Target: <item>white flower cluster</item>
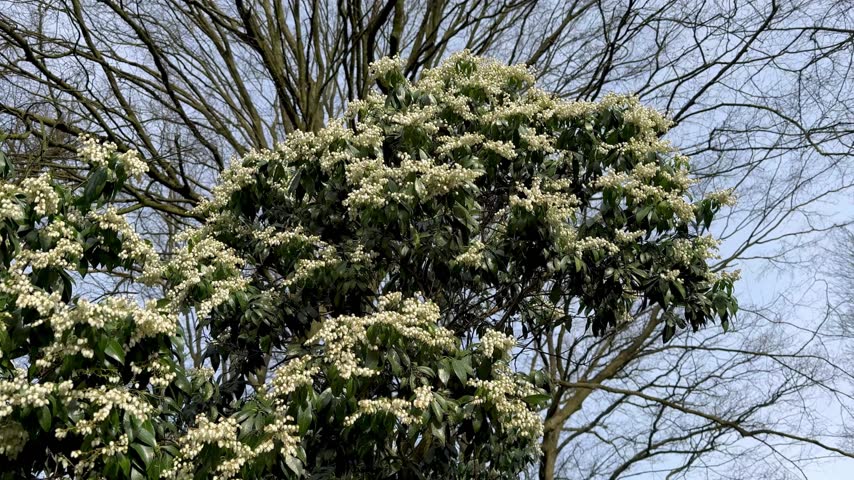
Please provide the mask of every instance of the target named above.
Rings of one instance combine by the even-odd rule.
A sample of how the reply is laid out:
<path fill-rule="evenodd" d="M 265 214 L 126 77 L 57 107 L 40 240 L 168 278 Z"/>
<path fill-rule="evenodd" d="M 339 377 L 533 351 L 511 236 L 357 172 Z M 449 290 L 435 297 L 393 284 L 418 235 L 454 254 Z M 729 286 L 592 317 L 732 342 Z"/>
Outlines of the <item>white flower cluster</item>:
<path fill-rule="evenodd" d="M 632 137 L 629 141 L 611 147 L 624 154 L 631 154 L 637 157 L 643 157 L 649 154 L 665 154 L 673 152 L 674 148 L 670 141 L 656 137 L 651 138 L 639 137 Z"/>
<path fill-rule="evenodd" d="M 418 418 L 409 412 L 412 407 L 412 403 L 404 399 L 396 398 L 379 398 L 381 399 L 360 400 L 358 404 L 358 410 L 354 413 L 345 418 L 344 426 L 352 426 L 362 415 L 373 415 L 379 412 L 389 413 L 398 419 L 403 425 L 410 425 L 418 422 Z"/>
<path fill-rule="evenodd" d="M 117 147 L 114 143 L 108 142 L 101 142 L 91 136 L 80 136 L 80 145 L 77 150 L 78 157 L 89 165 L 96 167 L 108 167 L 110 157 L 117 151 Z"/>
<path fill-rule="evenodd" d="M 97 435 L 91 439 L 85 450 L 73 450 L 70 454 L 70 458 L 75 460 L 74 468 L 79 476 L 93 466 L 98 459 L 126 452 L 129 440 L 125 434 L 105 444 L 98 434 L 102 424 L 110 418 L 111 414 L 116 410 L 132 416 L 141 421 L 146 421 L 153 410 L 137 392 L 132 392 L 122 388 L 109 388 L 105 386 L 86 389 L 71 389 L 70 381 L 68 387 L 56 392 L 56 400 L 74 408 L 70 415 L 78 420 L 69 428 L 56 428 L 53 433 L 57 439 L 64 439 L 71 431 L 83 436 Z"/>
<path fill-rule="evenodd" d="M 148 172 L 148 164 L 144 161 L 136 150 L 129 150 L 117 156 L 118 158 L 118 162 L 123 165 L 129 178 L 140 179 L 144 173 Z"/>
<path fill-rule="evenodd" d="M 276 370 L 274 379 L 270 382 L 270 395 L 275 399 L 278 404 L 283 405 L 287 399 L 287 396 L 303 385 L 311 384 L 313 376 L 319 372 L 319 367 L 315 365 L 313 357 L 309 355 L 304 356 L 291 360 Z"/>
<path fill-rule="evenodd" d="M 53 247 L 47 250 L 35 250 L 23 249 L 16 258 L 16 270 L 22 272 L 27 265 L 34 269 L 43 269 L 49 267 L 72 269 L 83 253 L 83 247 L 78 240 L 76 233 L 69 225 L 60 219 L 56 219 L 48 224 L 43 230 L 47 237 L 57 242 Z"/>
<path fill-rule="evenodd" d="M 162 333 L 173 334 L 177 328 L 174 320 L 158 312 L 151 305 L 142 311 L 135 303 L 115 297 L 98 304 L 94 304 L 82 299 L 71 305 L 61 302 L 58 291 L 50 294 L 32 285 L 28 276 L 24 272 L 28 264 L 23 261 L 14 265 L 0 283 L 0 292 L 13 296 L 18 307 L 25 308 L 32 308 L 38 312 L 41 318 L 33 322 L 33 326 L 47 323 L 53 331 L 54 341 L 42 350 L 42 357 L 36 360 L 36 364 L 45 367 L 55 360 L 71 353 L 79 353 L 88 358 L 92 358 L 92 350 L 87 345 L 85 339 L 80 339 L 70 334 L 74 326 L 84 324 L 96 329 L 102 329 L 109 323 L 120 323 L 131 316 L 136 320 L 132 343 L 149 336 L 154 336 Z M 37 256 L 35 251 L 23 250 L 18 258 L 34 260 L 33 264 L 42 265 L 48 263 L 68 267 L 52 257 Z M 69 242 L 67 246 L 62 239 L 56 244 L 62 254 L 69 253 L 79 256 L 79 244 Z M 47 252 L 38 252 L 41 256 Z M 69 245 L 76 248 L 65 248 Z"/>
<path fill-rule="evenodd" d="M 523 399 L 528 396 L 538 393 L 532 385 L 524 381 L 520 381 L 505 365 L 496 365 L 493 370 L 495 375 L 495 380 L 470 379 L 467 383 L 477 389 L 474 401 L 480 403 L 489 402 L 494 406 L 500 417 L 500 421 L 505 429 L 518 430 L 518 434 L 524 438 L 537 439 L 543 434 L 543 422 L 537 411 L 528 406 Z"/>
<path fill-rule="evenodd" d="M 725 206 L 735 206 L 737 202 L 737 198 L 734 193 L 734 189 L 730 188 L 725 190 L 716 191 L 706 195 L 706 198 L 713 201 Z"/>
<path fill-rule="evenodd" d="M 188 431 L 179 439 L 180 457 L 175 462 L 173 469 L 165 472 L 160 476 L 164 478 L 186 479 L 193 478 L 194 467 L 192 461 L 202 450 L 207 445 L 215 445 L 221 449 L 229 450 L 232 456 L 230 460 L 217 466 L 217 475 L 213 476 L 216 480 L 235 478 L 243 464 L 250 458 L 252 451 L 251 447 L 240 442 L 237 438 L 239 426 L 234 418 L 226 417 L 214 422 L 203 415 L 196 417 L 196 427 Z"/>
<path fill-rule="evenodd" d="M 483 143 L 484 148 L 493 152 L 506 159 L 511 160 L 517 157 L 517 153 L 514 143 L 495 140 L 490 140 Z"/>
<path fill-rule="evenodd" d="M 358 264 L 369 265 L 378 255 L 378 253 L 365 251 L 365 247 L 361 244 L 356 244 L 354 248 L 346 253 L 347 254 L 351 263 Z"/>
<path fill-rule="evenodd" d="M 129 150 L 117 155 L 117 145 L 111 142 L 100 142 L 92 136 L 82 136 L 80 145 L 77 151 L 78 155 L 82 160 L 90 165 L 97 167 L 109 167 L 109 161 L 111 156 L 116 155 L 116 159 L 118 164 L 123 166 L 129 178 L 139 178 L 148 171 L 148 166 L 136 150 Z"/>
<path fill-rule="evenodd" d="M 404 111 L 391 114 L 390 123 L 404 127 L 418 129 L 429 135 L 433 135 L 441 129 L 442 122 L 437 118 L 438 108 L 435 104 L 425 106 L 411 106 Z"/>
<path fill-rule="evenodd" d="M 562 251 L 570 249 L 576 240 L 576 232 L 572 225 L 575 218 L 576 208 L 579 203 L 575 195 L 564 192 L 569 186 L 569 180 L 548 180 L 544 181 L 539 177 L 535 177 L 530 188 L 517 184 L 517 189 L 524 197 L 515 194 L 510 196 L 509 202 L 511 207 L 520 208 L 530 213 L 535 213 L 538 207 L 545 209 L 545 218 L 552 230 L 557 248 Z"/>
<path fill-rule="evenodd" d="M 573 250 L 578 253 L 593 250 L 602 250 L 614 255 L 620 251 L 619 247 L 607 239 L 596 237 L 584 237 L 586 238 L 577 239 L 572 246 Z"/>
<path fill-rule="evenodd" d="M 49 174 L 45 174 L 37 177 L 33 177 L 27 178 L 21 182 L 21 189 L 27 198 L 33 205 L 34 211 L 40 216 L 44 216 L 56 213 L 59 203 L 59 197 L 51 184 L 51 180 Z"/>
<path fill-rule="evenodd" d="M 726 281 L 732 283 L 738 281 L 741 277 L 741 269 L 737 269 L 732 271 L 724 271 L 716 272 L 708 271 L 706 274 L 706 279 L 711 282 Z"/>
<path fill-rule="evenodd" d="M 640 230 L 634 231 L 618 230 L 614 232 L 615 234 L 615 240 L 619 243 L 630 243 L 634 242 L 643 237 L 647 232 Z"/>
<path fill-rule="evenodd" d="M 59 205 L 59 196 L 51 184 L 51 178 L 49 174 L 44 174 L 39 176 L 26 178 L 18 185 L 5 181 L 0 187 L 0 219 L 5 218 L 16 220 L 22 219 L 25 213 L 25 203 L 31 204 L 35 213 L 41 217 L 56 213 Z"/>
<path fill-rule="evenodd" d="M 490 329 L 491 330 L 486 331 L 480 339 L 478 351 L 486 358 L 492 358 L 496 350 L 504 354 L 508 353 L 516 344 L 516 340 L 513 336 L 506 335 L 498 331 Z"/>
<path fill-rule="evenodd" d="M 292 134 L 287 141 L 280 144 L 278 148 L 284 160 L 299 159 L 301 154 L 304 158 L 318 158 L 322 170 L 326 173 L 331 173 L 337 165 L 351 161 L 355 158 L 356 150 L 350 146 L 363 145 L 373 145 L 378 135 L 380 144 L 382 132 L 377 133 L 374 129 L 363 127 L 359 133 L 353 131 L 341 118 L 329 121 L 326 127 L 317 132 L 300 133 L 296 138 Z M 306 155 L 309 151 L 311 155 Z"/>
<path fill-rule="evenodd" d="M 666 281 L 672 282 L 677 281 L 681 273 L 677 268 L 672 270 L 668 270 L 660 273 L 660 278 Z"/>
<path fill-rule="evenodd" d="M 364 157 L 353 160 L 345 166 L 346 177 L 349 184 L 357 187 L 349 193 L 345 203 L 354 213 L 356 208 L 372 207 L 379 208 L 387 204 L 386 193 L 386 187 L 391 175 L 392 168 L 385 166 L 381 158 Z M 402 197 L 391 197 L 399 202 Z"/>
<path fill-rule="evenodd" d="M 0 292 L 16 297 L 15 303 L 20 308 L 32 308 L 42 316 L 50 315 L 53 310 L 59 307 L 60 303 L 60 296 L 59 292 L 54 292 L 50 294 L 36 287 L 30 282 L 29 278 L 20 271 L 10 270 L 5 278 L 0 281 Z"/>
<path fill-rule="evenodd" d="M 117 440 L 111 440 L 99 448 L 102 443 L 101 438 L 93 438 L 90 449 L 86 451 L 75 450 L 70 453 L 70 458 L 78 460 L 74 467 L 75 472 L 77 476 L 83 476 L 94 466 L 97 459 L 109 457 L 121 453 L 126 453 L 129 445 L 129 437 L 125 434 L 121 434 Z"/>
<path fill-rule="evenodd" d="M 683 222 L 689 222 L 695 218 L 694 207 L 684 199 L 685 190 L 680 187 L 674 190 L 667 190 L 657 185 L 651 185 L 641 178 L 637 177 L 634 172 L 629 173 L 611 171 L 594 180 L 593 186 L 599 188 L 622 188 L 626 196 L 642 202 L 656 202 L 665 201 L 673 210 L 675 215 Z M 641 175 L 649 175 L 645 165 L 641 171 Z M 682 173 L 679 178 L 687 178 L 687 173 Z M 665 172 L 659 172 L 661 176 Z"/>
<path fill-rule="evenodd" d="M 406 156 L 401 163 L 399 175 L 406 177 L 413 173 L 425 186 L 426 193 L 421 194 L 423 200 L 446 194 L 454 190 L 472 185 L 474 181 L 484 174 L 483 170 L 465 168 L 457 164 L 437 164 L 431 159 L 424 159 L 415 160 Z"/>
<path fill-rule="evenodd" d="M 693 259 L 695 254 L 693 242 L 688 239 L 674 239 L 672 243 L 673 253 L 673 257 L 677 263 L 684 265 L 689 265 Z"/>
<path fill-rule="evenodd" d="M 111 440 L 105 445 L 100 453 L 102 456 L 107 457 L 115 455 L 121 453 L 126 453 L 129 445 L 129 438 L 126 434 L 122 434 L 115 440 Z"/>
<path fill-rule="evenodd" d="M 522 141 L 526 144 L 525 149 L 529 151 L 539 151 L 547 154 L 555 152 L 554 142 L 554 138 L 551 136 L 543 134 L 538 134 L 532 129 L 526 129 L 520 136 Z"/>
<path fill-rule="evenodd" d="M 385 295 L 379 300 L 379 312 L 364 317 L 346 316 L 325 320 L 319 331 L 305 345 L 324 345 L 324 361 L 334 366 L 342 378 L 349 378 L 355 376 L 373 376 L 377 371 L 359 365 L 355 351 L 358 345 L 368 345 L 368 330 L 377 326 L 382 326 L 393 330 L 403 337 L 429 347 L 450 350 L 457 346 L 458 341 L 452 332 L 437 325 L 440 315 L 438 306 L 430 302 L 422 302 L 415 299 L 403 299 L 399 293 Z"/>
<path fill-rule="evenodd" d="M 400 398 L 379 398 L 381 399 L 360 400 L 358 404 L 358 410 L 344 419 L 344 425 L 347 427 L 354 425 L 356 421 L 364 415 L 373 415 L 382 412 L 392 415 L 397 418 L 400 423 L 404 425 L 410 425 L 418 422 L 418 418 L 410 413 L 412 406 L 411 402 Z"/>
<path fill-rule="evenodd" d="M 572 120 L 587 117 L 599 111 L 603 106 L 599 103 L 584 101 L 567 102 L 561 101 L 551 101 L 541 114 L 545 118 L 554 118 L 564 120 Z M 592 123 L 589 128 L 592 129 Z"/>
<path fill-rule="evenodd" d="M 177 332 L 177 322 L 175 316 L 167 310 L 158 308 L 155 302 L 149 302 L 142 308 L 134 308 L 130 310 L 133 317 L 135 328 L 127 346 L 128 348 L 132 347 L 145 338 L 155 337 L 159 335 L 174 336 Z"/>
<path fill-rule="evenodd" d="M 687 159 L 687 157 L 676 155 L 673 162 L 676 163 L 677 167 L 675 171 L 671 172 L 663 170 L 659 171 L 658 175 L 673 185 L 677 191 L 685 192 L 691 186 L 698 182 L 697 180 L 689 176 L 688 164 L 688 160 L 679 160 L 679 158 Z"/>
<path fill-rule="evenodd" d="M 204 367 L 193 368 L 188 371 L 190 377 L 194 379 L 207 380 L 213 379 L 215 372 L 211 367 Z"/>
<path fill-rule="evenodd" d="M 290 423 L 292 419 L 286 416 L 274 418 L 263 430 L 267 437 L 254 448 L 239 440 L 239 424 L 233 417 L 222 418 L 215 422 L 203 415 L 196 417 L 196 427 L 190 430 L 179 439 L 179 455 L 172 469 L 162 473 L 160 478 L 187 480 L 194 478 L 195 468 L 194 460 L 206 445 L 214 445 L 220 449 L 227 451 L 228 458 L 223 460 L 217 465 L 216 474 L 212 476 L 212 480 L 227 480 L 237 477 L 244 466 L 262 454 L 274 450 L 276 441 L 281 444 L 280 451 L 283 456 L 294 455 L 298 443 L 297 426 Z"/>
<path fill-rule="evenodd" d="M 543 109 L 541 105 L 526 101 L 521 102 L 513 102 L 500 105 L 482 115 L 481 119 L 484 124 L 493 124 L 498 122 L 520 117 L 525 118 L 532 118 L 541 113 Z"/>
<path fill-rule="evenodd" d="M 13 408 L 20 407 L 38 408 L 49 405 L 51 395 L 65 396 L 70 392 L 73 386 L 72 382 L 68 381 L 57 383 L 48 382 L 32 383 L 27 380 L 27 372 L 23 369 L 16 369 L 13 378 L 9 380 L 0 380 L 0 423 L 13 412 Z"/>
<path fill-rule="evenodd" d="M 594 181 L 593 186 L 599 188 L 612 188 L 623 187 L 632 180 L 628 174 L 624 172 L 608 171 Z"/>
<path fill-rule="evenodd" d="M 653 179 L 658 173 L 660 169 L 658 164 L 652 162 L 647 163 L 639 163 L 633 168 L 631 172 L 634 177 L 635 178 L 642 181 L 647 181 Z"/>
<path fill-rule="evenodd" d="M 102 229 L 115 232 L 122 240 L 122 250 L 119 254 L 120 259 L 134 259 L 139 265 L 143 266 L 149 277 L 157 277 L 162 267 L 159 256 L 151 243 L 142 239 L 124 217 L 119 214 L 114 207 L 108 207 L 104 212 L 93 211 L 88 214 L 88 218 L 99 225 Z"/>
<path fill-rule="evenodd" d="M 688 265 L 696 258 L 703 260 L 720 258 L 718 253 L 718 249 L 720 242 L 710 235 L 705 235 L 690 239 L 674 239 L 672 243 L 673 253 L 673 257 L 677 263 L 684 265 Z"/>
<path fill-rule="evenodd" d="M 414 394 L 414 398 L 412 402 L 413 407 L 423 411 L 429 408 L 430 404 L 433 399 L 433 391 L 431 387 L 426 385 L 421 386 L 416 388 Z"/>
<path fill-rule="evenodd" d="M 24 205 L 22 199 L 18 197 L 23 195 L 18 186 L 9 182 L 4 182 L 0 184 L 0 219 L 6 219 L 19 220 L 23 218 L 25 214 Z"/>
<path fill-rule="evenodd" d="M 24 448 L 30 436 L 20 423 L 14 421 L 6 422 L 0 420 L 0 457 L 4 456 L 10 459 L 14 460 Z"/>
<path fill-rule="evenodd" d="M 46 368 L 61 358 L 78 354 L 87 359 L 92 359 L 94 356 L 94 351 L 90 346 L 87 338 L 78 338 L 74 335 L 70 335 L 60 341 L 56 341 L 48 345 L 42 349 L 42 357 L 37 359 L 35 363 L 37 367 Z"/>
<path fill-rule="evenodd" d="M 438 67 L 424 72 L 418 84 L 420 88 L 436 95 L 449 96 L 453 98 L 466 97 L 462 92 L 478 89 L 493 100 L 504 99 L 507 87 L 515 82 L 520 88 L 529 87 L 534 84 L 535 78 L 529 69 L 523 65 L 508 66 L 493 59 L 480 58 L 465 50 L 450 56 L 448 60 Z M 461 74 L 458 66 L 467 64 L 474 66 L 475 74 Z"/>
<path fill-rule="evenodd" d="M 514 195 L 510 196 L 510 206 L 521 208 L 529 212 L 533 213 L 538 206 L 546 208 L 548 219 L 557 222 L 566 222 L 574 216 L 578 202 L 575 196 L 562 191 L 568 184 L 564 181 L 544 181 L 539 177 L 535 177 L 530 188 L 517 184 L 517 191 L 525 196 Z"/>
<path fill-rule="evenodd" d="M 211 198 L 200 203 L 194 210 L 198 213 L 203 214 L 220 209 L 228 203 L 232 194 L 253 183 L 257 173 L 257 165 L 262 162 L 269 161 L 274 161 L 278 158 L 276 153 L 268 150 L 252 150 L 242 158 L 233 158 L 230 165 L 222 174 L 219 183 L 214 187 Z"/>
<path fill-rule="evenodd" d="M 196 307 L 196 314 L 198 318 L 202 319 L 207 317 L 215 309 L 227 301 L 233 295 L 237 292 L 244 290 L 250 283 L 249 279 L 241 276 L 237 276 L 229 278 L 211 281 L 213 293 Z"/>
<path fill-rule="evenodd" d="M 301 259 L 297 261 L 293 272 L 287 279 L 282 282 L 283 287 L 290 287 L 298 284 L 316 275 L 318 271 L 335 266 L 341 261 L 334 247 L 321 243 L 321 247 L 317 249 L 317 258 L 311 259 Z"/>
<path fill-rule="evenodd" d="M 707 235 L 700 236 L 693 239 L 693 246 L 696 253 L 705 259 L 715 259 L 719 258 L 718 249 L 721 242 L 708 233 Z"/>
<path fill-rule="evenodd" d="M 433 397 L 433 390 L 428 386 L 421 386 L 415 389 L 413 400 L 409 400 L 398 398 L 385 398 L 360 400 L 358 404 L 358 410 L 346 418 L 344 422 L 345 426 L 351 426 L 361 417 L 365 415 L 373 415 L 381 412 L 393 415 L 402 425 L 409 425 L 421 423 L 420 413 L 428 409 Z"/>
<path fill-rule="evenodd" d="M 114 409 L 119 410 L 135 417 L 140 420 L 146 420 L 153 409 L 137 392 L 133 392 L 123 388 L 111 388 L 103 385 L 97 388 L 74 390 L 69 393 L 68 397 L 83 403 L 93 410 L 89 417 L 78 420 L 72 429 L 81 435 L 87 435 L 93 433 L 101 423 L 105 421 Z"/>
<path fill-rule="evenodd" d="M 0 282 L 0 292 L 11 297 L 18 308 L 32 308 L 39 316 L 31 322 L 31 326 L 47 325 L 52 331 L 52 341 L 41 349 L 37 358 L 32 359 L 35 365 L 41 368 L 47 368 L 65 356 L 78 354 L 86 358 L 94 358 L 93 347 L 86 338 L 75 333 L 75 326 L 84 325 L 96 330 L 103 330 L 116 325 L 122 326 L 129 321 L 133 322 L 132 336 L 128 344 L 121 347 L 129 348 L 144 338 L 164 334 L 173 335 L 178 327 L 174 319 L 155 309 L 153 303 L 141 309 L 137 302 L 115 297 L 96 304 L 83 299 L 70 303 L 63 302 L 59 292 L 48 293 L 32 283 L 29 273 L 34 269 L 53 267 L 69 270 L 74 269 L 83 251 L 77 231 L 71 223 L 82 220 L 81 215 L 74 216 L 75 211 L 71 211 L 68 219 L 53 218 L 43 228 L 44 235 L 52 241 L 52 247 L 46 250 L 35 250 L 25 247 L 19 252 Z M 130 246 L 128 251 L 136 257 L 152 258 L 158 260 L 152 249 L 139 239 L 123 219 L 115 211 L 109 210 L 102 214 L 93 214 L 92 219 L 99 222 L 100 226 L 120 233 Z M 55 194 L 45 178 L 29 183 L 30 192 L 29 199 L 43 213 L 50 213 L 56 209 L 58 200 L 51 196 Z M 111 155 L 112 147 L 103 147 L 90 143 L 90 149 L 99 151 L 87 155 Z"/>
<path fill-rule="evenodd" d="M 179 310 L 190 289 L 202 282 L 207 277 L 218 270 L 229 272 L 233 280 L 241 277 L 241 270 L 245 263 L 243 259 L 237 255 L 233 249 L 208 235 L 202 235 L 203 231 L 190 231 L 186 236 L 192 240 L 192 245 L 179 250 L 170 262 L 164 265 L 164 269 L 170 270 L 182 276 L 182 281 L 168 292 L 168 297 L 171 308 L 175 311 Z"/>
<path fill-rule="evenodd" d="M 366 112 L 376 111 L 378 109 L 383 107 L 386 101 L 386 97 L 373 90 L 368 92 L 367 96 L 365 98 L 355 99 L 348 104 L 347 109 L 343 115 L 343 119 L 348 120 L 357 119 L 359 114 Z M 357 127 L 361 126 L 363 129 L 366 124 L 360 123 Z"/>
<path fill-rule="evenodd" d="M 485 245 L 479 240 L 473 240 L 464 252 L 456 256 L 452 261 L 456 264 L 472 268 L 477 268 L 483 265 L 484 261 L 484 255 Z"/>
<path fill-rule="evenodd" d="M 391 180 L 398 185 L 406 185 L 406 178 L 416 178 L 424 187 L 424 192 L 419 192 L 423 200 L 446 194 L 454 190 L 472 185 L 475 180 L 484 174 L 482 170 L 465 168 L 457 164 L 441 164 L 430 158 L 413 159 L 407 152 L 399 152 L 400 165 L 396 167 L 386 165 L 381 158 L 358 158 L 347 164 L 345 168 L 348 183 L 354 187 L 345 201 L 353 216 L 358 215 L 358 209 L 368 207 L 379 208 L 387 204 L 389 200 L 404 202 L 415 200 L 406 191 L 387 192 L 387 186 Z"/>
<path fill-rule="evenodd" d="M 403 61 L 398 55 L 393 57 L 384 57 L 373 62 L 369 67 L 369 74 L 372 79 L 375 79 L 383 77 L 389 73 L 397 71 L 402 71 L 403 67 Z"/>
<path fill-rule="evenodd" d="M 471 149 L 483 143 L 485 138 L 482 134 L 468 132 L 461 135 L 455 136 L 441 136 L 437 138 L 438 145 L 436 149 L 438 155 L 447 156 L 452 152 L 459 149 Z"/>
<path fill-rule="evenodd" d="M 642 104 L 638 98 L 634 96 L 609 93 L 601 101 L 602 106 L 607 107 L 619 106 L 625 108 L 624 117 L 625 121 L 636 125 L 641 132 L 663 132 L 670 128 L 673 124 L 672 120 L 668 119 L 658 111 Z"/>
<path fill-rule="evenodd" d="M 172 366 L 168 363 L 164 361 L 156 359 L 152 359 L 144 366 L 145 370 L 151 374 L 149 381 L 153 388 L 164 388 L 171 384 L 177 375 Z M 136 364 L 132 364 L 131 367 L 132 372 L 138 375 L 143 372 L 143 367 Z"/>

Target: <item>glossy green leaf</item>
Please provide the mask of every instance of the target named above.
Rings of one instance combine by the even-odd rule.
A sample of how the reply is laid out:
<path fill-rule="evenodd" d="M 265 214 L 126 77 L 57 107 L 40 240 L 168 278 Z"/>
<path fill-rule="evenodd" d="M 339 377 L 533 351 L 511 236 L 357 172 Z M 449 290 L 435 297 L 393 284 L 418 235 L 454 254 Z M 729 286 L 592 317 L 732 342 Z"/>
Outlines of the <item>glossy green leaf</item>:
<path fill-rule="evenodd" d="M 108 357 L 112 359 L 120 365 L 123 365 L 125 361 L 125 356 L 124 349 L 118 341 L 114 339 L 108 339 L 104 348 L 104 352 Z"/>

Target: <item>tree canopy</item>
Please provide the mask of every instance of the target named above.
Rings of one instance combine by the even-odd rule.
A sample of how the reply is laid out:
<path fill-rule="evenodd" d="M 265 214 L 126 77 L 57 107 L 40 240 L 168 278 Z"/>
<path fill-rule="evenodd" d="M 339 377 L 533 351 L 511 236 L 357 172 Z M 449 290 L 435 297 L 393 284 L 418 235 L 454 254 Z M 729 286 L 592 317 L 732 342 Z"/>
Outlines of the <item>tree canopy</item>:
<path fill-rule="evenodd" d="M 61 185 L 45 176 L 4 184 L 0 196 L 0 320 L 0 455 L 7 457 L 8 476 L 140 478 L 348 478 L 512 478 L 536 458 L 543 429 L 538 410 L 553 385 L 547 375 L 515 373 L 515 345 L 537 332 L 584 314 L 593 333 L 606 336 L 612 327 L 633 320 L 630 312 L 655 308 L 664 319 L 661 335 L 665 342 L 679 329 L 719 321 L 725 329 L 736 309 L 732 274 L 710 271 L 707 260 L 715 255 L 716 241 L 707 233 L 716 211 L 733 200 L 727 190 L 692 200 L 689 161 L 662 139 L 670 122 L 632 97 L 609 96 L 600 102 L 568 102 L 543 92 L 525 66 L 507 66 L 462 52 L 410 82 L 397 59 L 385 57 L 371 66 L 378 87 L 317 133 L 293 132 L 274 150 L 252 151 L 233 161 L 211 198 L 196 209 L 203 223 L 181 234 L 182 249 L 163 259 L 108 202 L 147 168 L 136 153 L 85 138 L 78 154 L 90 171 L 83 185 Z M 139 295 L 92 300 L 77 284 L 91 274 L 128 279 L 140 288 Z M 206 368 L 188 369 L 182 344 L 191 334 L 204 339 Z M 196 332 L 181 329 L 178 316 L 197 316 Z"/>

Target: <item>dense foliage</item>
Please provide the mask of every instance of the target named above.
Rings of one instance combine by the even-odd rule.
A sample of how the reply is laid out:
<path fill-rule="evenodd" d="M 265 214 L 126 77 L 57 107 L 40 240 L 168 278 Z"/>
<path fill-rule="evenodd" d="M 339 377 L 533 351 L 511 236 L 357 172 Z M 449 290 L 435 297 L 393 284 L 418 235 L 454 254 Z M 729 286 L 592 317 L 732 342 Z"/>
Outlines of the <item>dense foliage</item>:
<path fill-rule="evenodd" d="M 255 151 L 233 162 L 211 200 L 199 207 L 205 223 L 183 235 L 183 249 L 165 260 L 109 204 L 145 165 L 134 152 L 117 153 L 113 145 L 84 140 L 79 156 L 91 169 L 85 185 L 64 188 L 44 176 L 3 185 L 0 195 L 0 319 L 0 448 L 8 478 L 32 475 L 122 478 L 365 478 L 512 478 L 535 459 L 542 426 L 537 411 L 549 378 L 515 374 L 510 361 L 517 338 L 582 314 L 597 335 L 655 304 L 665 314 L 664 341 L 689 324 L 696 329 L 717 317 L 725 327 L 735 309 L 730 275 L 708 271 L 716 242 L 705 233 L 719 207 L 731 200 L 725 191 L 694 202 L 688 197 L 688 162 L 661 139 L 669 124 L 663 116 L 626 97 L 610 96 L 601 103 L 563 102 L 536 88 L 526 68 L 505 66 L 462 53 L 411 84 L 393 58 L 376 63 L 373 72 L 380 90 L 351 105 L 348 115 L 315 134 L 295 132 L 274 151 Z M 92 270 L 128 276 L 164 295 L 87 301 L 74 282 Z M 193 315 L 206 340 L 205 367 L 191 370 L 185 357 L 178 315 Z"/>

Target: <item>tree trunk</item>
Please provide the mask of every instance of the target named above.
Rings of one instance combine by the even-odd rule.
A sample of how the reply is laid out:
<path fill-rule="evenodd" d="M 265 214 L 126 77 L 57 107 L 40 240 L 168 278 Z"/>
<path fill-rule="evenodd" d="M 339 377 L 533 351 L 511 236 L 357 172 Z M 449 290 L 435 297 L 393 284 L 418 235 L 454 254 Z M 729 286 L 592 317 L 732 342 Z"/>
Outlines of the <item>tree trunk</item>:
<path fill-rule="evenodd" d="M 554 480 L 557 456 L 558 452 L 559 429 L 548 429 L 544 434 L 542 445 L 543 456 L 540 463 L 539 480 Z"/>

